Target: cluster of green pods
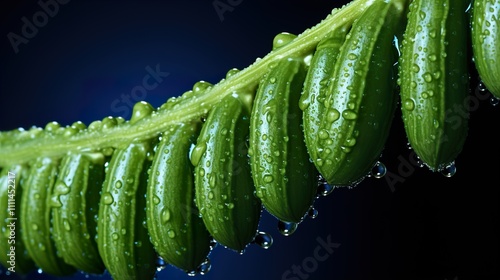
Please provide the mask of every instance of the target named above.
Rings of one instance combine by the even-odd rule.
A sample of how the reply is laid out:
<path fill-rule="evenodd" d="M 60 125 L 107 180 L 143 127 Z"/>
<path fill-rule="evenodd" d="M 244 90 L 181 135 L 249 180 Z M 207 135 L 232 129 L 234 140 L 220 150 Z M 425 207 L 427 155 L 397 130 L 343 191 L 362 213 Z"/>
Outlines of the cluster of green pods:
<path fill-rule="evenodd" d="M 258 228 L 263 210 L 278 219 L 287 235 L 314 210 L 313 205 L 319 195 L 318 186 L 326 182 L 330 187 L 353 187 L 363 181 L 377 167 L 399 105 L 409 145 L 431 171 L 439 171 L 454 163 L 466 141 L 469 115 L 455 111 L 466 103 L 469 87 L 469 62 L 475 64 L 481 80 L 494 97 L 500 98 L 500 31 L 499 22 L 500 0 L 378 0 L 370 4 L 359 18 L 322 38 L 312 52 L 297 53 L 275 60 L 259 78 L 258 85 L 250 88 L 236 87 L 205 112 L 203 117 L 172 125 L 154 137 L 136 139 L 125 145 L 108 145 L 95 150 L 70 151 L 61 156 L 41 156 L 29 162 L 4 165 L 0 175 L 0 202 L 5 205 L 0 212 L 2 223 L 0 239 L 0 263 L 8 268 L 11 245 L 15 246 L 17 274 L 26 274 L 35 269 L 57 276 L 71 275 L 78 270 L 97 275 L 108 271 L 114 279 L 153 279 L 160 260 L 192 275 L 207 273 L 210 268 L 210 254 L 216 243 L 241 254 L 253 242 L 267 249 L 272 243 L 272 237 Z M 64 128 L 55 122 L 27 131 L 13 131 L 0 134 L 0 143 L 11 138 L 72 137 L 83 131 L 104 135 L 111 129 L 124 125 L 135 127 L 144 125 L 149 116 L 181 105 L 210 91 L 214 85 L 201 80 L 180 97 L 171 99 L 156 109 L 144 100 L 135 104 L 131 119 L 108 117 L 88 125 L 78 122 Z M 273 52 L 294 41 L 298 36 L 284 32 L 274 37 Z M 9 228 L 10 209 L 15 209 L 19 216 L 19 226 Z M 230 69 L 224 79 L 230 79 L 240 70 Z"/>

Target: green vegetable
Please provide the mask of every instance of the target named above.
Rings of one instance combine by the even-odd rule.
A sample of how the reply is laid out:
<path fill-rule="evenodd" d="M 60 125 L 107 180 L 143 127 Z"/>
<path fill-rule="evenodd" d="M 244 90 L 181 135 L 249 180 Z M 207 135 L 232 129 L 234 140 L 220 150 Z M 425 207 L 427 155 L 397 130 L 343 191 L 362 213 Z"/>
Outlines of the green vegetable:
<path fill-rule="evenodd" d="M 228 248 L 238 252 L 243 251 L 256 235 L 261 213 L 261 203 L 254 195 L 254 189 L 248 157 L 247 140 L 249 133 L 249 119 L 251 96 L 245 92 L 240 93 L 234 93 L 223 98 L 220 103 L 213 107 L 204 123 L 195 147 L 191 154 L 191 161 L 195 168 L 195 191 L 196 203 L 206 227 L 214 239 L 219 243 Z"/>
<path fill-rule="evenodd" d="M 468 18 L 465 11 L 470 1 L 462 0 L 448 0 L 444 1 L 426 0 L 416 0 L 411 3 L 408 15 L 408 24 L 403 37 L 400 61 L 400 76 L 402 116 L 408 140 L 418 157 L 433 171 L 441 170 L 454 161 L 462 150 L 467 134 L 469 113 L 466 105 L 469 91 L 469 81 L 468 64 L 469 60 L 467 35 L 468 31 Z"/>
<path fill-rule="evenodd" d="M 35 265 L 31 257 L 26 249 L 26 245 L 21 237 L 22 233 L 21 228 L 17 219 L 20 215 L 21 205 L 21 198 L 23 194 L 23 188 L 28 172 L 28 165 L 15 165 L 3 169 L 0 174 L 0 204 L 4 208 L 0 210 L 0 221 L 2 222 L 0 236 L 0 264 L 7 269 L 13 267 L 14 271 L 19 275 L 25 275 L 34 270 Z"/>
<path fill-rule="evenodd" d="M 500 0 L 473 0 L 472 13 L 471 33 L 473 57 L 475 65 L 481 80 L 489 91 L 497 98 L 500 98 Z"/>
<path fill-rule="evenodd" d="M 315 147 L 321 122 L 320 116 L 324 115 L 325 108 L 324 104 L 329 86 L 333 80 L 334 71 L 336 62 L 348 30 L 340 30 L 334 33 L 320 41 L 313 55 L 308 69 L 299 103 L 300 108 L 303 110 L 303 127 L 306 145 L 311 159 L 318 159 L 317 150 Z"/>
<path fill-rule="evenodd" d="M 148 171 L 151 163 L 149 156 L 152 151 L 152 140 L 131 142 L 127 147 L 115 149 L 107 168 L 99 205 L 98 222 L 98 234 L 97 239 L 99 252 L 108 271 L 114 279 L 152 279 L 156 272 L 156 253 L 150 241 L 146 224 L 146 199 Z M 135 104 L 130 122 L 137 123 L 152 112 L 152 106 L 145 102 L 140 102 Z"/>
<path fill-rule="evenodd" d="M 199 214 L 194 201 L 195 196 L 194 169 L 189 158 L 189 149 L 195 142 L 201 127 L 200 122 L 194 122 L 173 126 L 162 134 L 161 140 L 156 149 L 149 177 L 147 195 L 147 224 L 152 243 L 159 255 L 167 262 L 187 272 L 193 272 L 204 262 L 210 251 L 210 244 L 211 238 Z"/>
<path fill-rule="evenodd" d="M 70 264 L 79 270 L 94 274 L 100 274 L 104 272 L 105 267 L 99 254 L 97 244 L 95 239 L 97 222 L 95 218 L 98 213 L 101 188 L 104 178 L 104 163 L 105 159 L 103 155 L 99 153 L 91 154 L 69 154 L 62 159 L 59 174 L 52 195 L 52 201 L 57 203 L 53 204 L 52 215 L 53 234 L 57 250 L 66 263 Z"/>
<path fill-rule="evenodd" d="M 304 136 L 302 128 L 302 112 L 299 107 L 299 99 L 302 91 L 302 87 L 306 74 L 306 67 L 303 56 L 284 58 L 265 75 L 260 83 L 253 105 L 250 124 L 250 158 L 253 181 L 256 189 L 256 193 L 266 210 L 281 221 L 290 222 L 300 222 L 311 207 L 316 196 L 317 188 L 318 173 L 314 165 L 309 160 L 309 156 L 304 141 Z M 275 40 L 275 49 L 285 44 L 292 39 L 289 34 L 279 34 Z"/>
<path fill-rule="evenodd" d="M 338 186 L 354 186 L 364 179 L 379 159 L 389 133 L 397 102 L 396 81 L 396 72 L 393 66 L 397 60 L 397 55 L 393 40 L 398 33 L 398 27 L 401 23 L 401 17 L 404 13 L 404 5 L 396 1 L 391 2 L 377 1 L 370 6 L 353 24 L 341 48 L 336 61 L 332 79 L 324 96 L 319 96 L 316 102 L 324 102 L 324 109 L 316 112 L 319 120 L 318 133 L 314 143 L 309 143 L 313 161 L 320 173 L 328 183 Z"/>
<path fill-rule="evenodd" d="M 65 262 L 57 252 L 52 234 L 51 213 L 51 207 L 59 206 L 60 202 L 51 196 L 57 176 L 60 159 L 46 157 L 37 158 L 31 165 L 28 178 L 23 188 L 23 193 L 21 197 L 21 205 L 20 222 L 22 233 L 21 237 L 29 254 L 37 266 L 46 273 L 58 276 L 67 276 L 76 272 L 75 268 Z"/>

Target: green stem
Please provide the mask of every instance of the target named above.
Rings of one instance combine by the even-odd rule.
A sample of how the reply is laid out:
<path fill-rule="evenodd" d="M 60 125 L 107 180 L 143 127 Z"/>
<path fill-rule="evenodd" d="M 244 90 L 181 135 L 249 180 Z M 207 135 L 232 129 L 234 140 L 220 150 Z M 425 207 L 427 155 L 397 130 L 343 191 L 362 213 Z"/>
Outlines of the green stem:
<path fill-rule="evenodd" d="M 354 0 L 348 4 L 338 9 L 334 9 L 327 17 L 315 26 L 302 32 L 295 40 L 281 48 L 272 51 L 246 68 L 234 75 L 222 80 L 200 96 L 186 98 L 171 108 L 158 111 L 136 123 L 126 122 L 111 128 L 100 131 L 85 130 L 68 137 L 41 133 L 35 137 L 21 137 L 0 135 L 0 167 L 15 163 L 23 163 L 38 157 L 45 156 L 55 157 L 60 156 L 70 151 L 93 151 L 111 147 L 124 147 L 134 140 L 147 139 L 157 136 L 169 126 L 199 118 L 205 115 L 213 105 L 217 103 L 225 96 L 243 88 L 249 90 L 255 89 L 260 79 L 266 72 L 268 67 L 284 57 L 299 54 L 310 54 L 321 39 L 330 33 L 349 25 L 360 16 L 363 11 L 377 0 Z"/>

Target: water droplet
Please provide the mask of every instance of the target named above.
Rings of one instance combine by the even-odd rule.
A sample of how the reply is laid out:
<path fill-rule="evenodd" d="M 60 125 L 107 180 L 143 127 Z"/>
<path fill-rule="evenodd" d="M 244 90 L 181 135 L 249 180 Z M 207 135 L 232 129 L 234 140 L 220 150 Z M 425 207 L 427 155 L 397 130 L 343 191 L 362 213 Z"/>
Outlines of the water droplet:
<path fill-rule="evenodd" d="M 354 111 L 350 110 L 345 110 L 342 112 L 342 116 L 347 120 L 353 120 L 357 119 L 357 115 Z"/>
<path fill-rule="evenodd" d="M 427 72 L 425 73 L 424 73 L 423 77 L 425 81 L 429 83 L 432 82 L 433 78 L 431 74 Z"/>
<path fill-rule="evenodd" d="M 55 192 L 62 195 L 68 194 L 70 191 L 70 189 L 64 182 L 60 181 L 55 187 Z"/>
<path fill-rule="evenodd" d="M 264 249 L 268 249 L 272 246 L 273 242 L 273 238 L 272 237 L 269 233 L 263 232 L 258 232 L 256 236 L 255 237 L 253 242 Z"/>
<path fill-rule="evenodd" d="M 209 271 L 210 273 L 211 267 L 211 262 L 209 258 L 206 258 L 198 267 L 196 271 L 199 275 L 206 275 Z"/>
<path fill-rule="evenodd" d="M 263 179 L 263 180 L 265 183 L 269 183 L 273 182 L 274 179 L 272 175 L 265 175 Z"/>
<path fill-rule="evenodd" d="M 173 238 L 175 238 L 176 235 L 174 230 L 171 229 L 167 231 L 167 233 L 168 237 Z"/>
<path fill-rule="evenodd" d="M 335 188 L 331 185 L 327 183 L 321 183 L 318 185 L 317 194 L 322 196 L 325 197 L 332 193 L 334 189 Z"/>
<path fill-rule="evenodd" d="M 309 218 L 314 219 L 317 217 L 319 212 L 318 211 L 318 210 L 313 207 L 311 207 L 308 212 L 307 215 Z"/>
<path fill-rule="evenodd" d="M 107 192 L 103 194 L 102 199 L 104 204 L 109 205 L 113 203 L 114 202 L 113 195 L 112 197 L 111 193 Z"/>
<path fill-rule="evenodd" d="M 446 177 L 451 177 L 455 175 L 456 173 L 456 167 L 454 162 L 453 162 L 444 167 L 444 169 L 440 172 Z"/>
<path fill-rule="evenodd" d="M 122 187 L 122 182 L 119 180 L 115 182 L 115 186 L 118 190 L 119 189 Z"/>
<path fill-rule="evenodd" d="M 404 109 L 408 111 L 410 111 L 414 110 L 415 106 L 415 104 L 413 100 L 411 99 L 406 99 L 403 104 Z"/>
<path fill-rule="evenodd" d="M 298 226 L 298 223 L 280 221 L 278 223 L 278 230 L 281 234 L 285 236 L 289 236 L 295 232 Z"/>
<path fill-rule="evenodd" d="M 158 272 L 161 271 L 167 267 L 167 264 L 163 258 L 159 257 L 158 257 L 156 261 L 156 269 Z"/>
<path fill-rule="evenodd" d="M 495 97 L 491 97 L 490 99 L 490 103 L 492 106 L 496 106 L 500 103 L 500 99 Z"/>
<path fill-rule="evenodd" d="M 170 210 L 165 207 L 161 212 L 161 219 L 162 223 L 167 223 L 170 219 L 171 215 Z"/>
<path fill-rule="evenodd" d="M 217 247 L 218 243 L 215 239 L 212 238 L 210 241 L 210 250 L 212 250 Z"/>
<path fill-rule="evenodd" d="M 153 198 L 153 202 L 156 206 L 157 205 L 161 202 L 160 198 L 156 195 L 154 195 Z"/>
<path fill-rule="evenodd" d="M 119 239 L 119 237 L 118 233 L 114 232 L 116 233 L 112 233 L 112 236 L 111 236 L 114 241 L 115 239 L 115 241 Z"/>
<path fill-rule="evenodd" d="M 387 173 L 387 169 L 385 165 L 382 162 L 378 161 L 372 168 L 371 172 L 371 176 L 372 176 L 378 179 L 382 178 Z"/>
<path fill-rule="evenodd" d="M 70 231 L 71 229 L 71 227 L 69 221 L 67 219 L 63 219 L 63 228 L 64 226 L 65 230 Z"/>
<path fill-rule="evenodd" d="M 193 165 L 193 166 L 197 166 L 202 157 L 205 152 L 207 147 L 206 144 L 207 143 L 201 142 L 203 143 L 198 143 L 192 151 L 191 154 L 190 159 Z"/>

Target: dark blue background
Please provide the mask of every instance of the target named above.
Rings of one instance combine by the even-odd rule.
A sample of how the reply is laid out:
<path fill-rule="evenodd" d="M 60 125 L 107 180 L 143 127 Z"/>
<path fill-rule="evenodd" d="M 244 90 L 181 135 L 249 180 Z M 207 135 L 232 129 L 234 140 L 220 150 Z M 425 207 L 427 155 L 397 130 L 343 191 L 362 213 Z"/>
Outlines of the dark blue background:
<path fill-rule="evenodd" d="M 36 1 L 3 1 L 0 5 L 1 16 L 0 43 L 0 130 L 10 130 L 18 127 L 43 126 L 51 120 L 66 125 L 78 120 L 87 123 L 111 115 L 131 116 L 121 95 L 130 95 L 133 87 L 141 85 L 147 66 L 169 73 L 157 87 L 145 94 L 143 99 L 158 107 L 170 97 L 180 95 L 199 80 L 217 83 L 231 67 L 243 68 L 269 52 L 274 35 L 283 31 L 299 33 L 319 22 L 335 7 L 339 7 L 347 1 L 312 0 L 306 1 L 231 1 L 239 4 L 219 17 L 211 1 L 93 1 L 71 0 L 60 8 L 27 44 L 21 44 L 16 55 L 7 37 L 9 31 L 21 35 L 22 17 L 32 18 L 41 9 Z M 281 279 L 285 272 L 312 256 L 320 238 L 341 244 L 337 249 L 310 274 L 307 279 L 439 279 L 485 279 L 498 274 L 498 206 L 500 139 L 497 134 L 500 117 L 500 106 L 492 106 L 489 100 L 476 100 L 477 104 L 471 115 L 470 132 L 463 152 L 457 160 L 458 173 L 451 179 L 407 163 L 410 157 L 399 114 L 395 119 L 393 130 L 382 159 L 392 174 L 401 176 L 401 182 L 369 178 L 354 189 L 337 189 L 329 196 L 318 200 L 315 204 L 319 217 L 305 220 L 294 234 L 288 237 L 281 236 L 276 228 L 276 220 L 264 212 L 260 229 L 274 235 L 274 245 L 266 251 L 252 244 L 243 256 L 218 246 L 211 254 L 212 270 L 206 275 L 193 278 L 202 279 Z M 173 267 L 168 267 L 157 275 L 159 279 L 193 279 Z M 79 273 L 66 279 L 109 279 L 108 275 L 88 276 Z M 26 279 L 58 279 L 34 272 Z M 0 279 L 19 279 L 1 269 Z M 477 81 L 473 73 L 471 92 L 473 95 Z"/>

